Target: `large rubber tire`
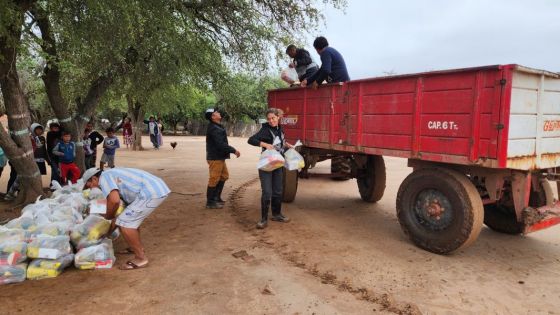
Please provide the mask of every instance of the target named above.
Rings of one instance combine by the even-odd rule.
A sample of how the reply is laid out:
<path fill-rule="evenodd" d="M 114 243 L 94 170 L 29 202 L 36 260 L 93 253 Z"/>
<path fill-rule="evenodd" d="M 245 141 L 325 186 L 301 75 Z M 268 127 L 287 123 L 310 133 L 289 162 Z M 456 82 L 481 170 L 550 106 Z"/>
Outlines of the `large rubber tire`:
<path fill-rule="evenodd" d="M 465 175 L 452 170 L 437 168 L 421 169 L 415 171 L 404 180 L 399 189 L 397 196 L 397 216 L 402 229 L 415 245 L 428 251 L 439 254 L 445 254 L 467 247 L 476 240 L 481 230 L 483 222 L 483 203 L 476 188 Z M 427 212 L 428 201 L 442 205 L 441 215 L 435 218 Z"/>
<path fill-rule="evenodd" d="M 523 233 L 523 223 L 518 222 L 512 200 L 510 201 L 508 206 L 501 204 L 489 204 L 484 206 L 484 224 L 494 231 L 507 234 L 516 235 Z M 529 206 L 534 207 L 539 207 L 552 204 L 553 200 L 553 195 L 552 188 L 549 182 L 545 180 L 541 181 L 541 187 L 540 191 L 531 190 L 529 202 Z"/>
<path fill-rule="evenodd" d="M 378 155 L 369 155 L 367 158 L 366 168 L 358 171 L 357 178 L 357 182 L 360 195 L 363 201 L 370 202 L 376 202 L 382 199 L 386 186 L 386 170 L 383 157 Z"/>
<path fill-rule="evenodd" d="M 299 178 L 297 170 L 290 171 L 283 167 L 283 194 L 282 201 L 288 203 L 293 202 L 296 196 L 298 185 L 298 178 Z"/>
<path fill-rule="evenodd" d="M 343 181 L 348 180 L 352 178 L 351 173 L 352 166 L 352 162 L 351 158 L 344 156 L 336 156 L 331 159 L 331 174 L 343 173 L 344 174 L 331 177 L 334 180 L 339 181 Z"/>

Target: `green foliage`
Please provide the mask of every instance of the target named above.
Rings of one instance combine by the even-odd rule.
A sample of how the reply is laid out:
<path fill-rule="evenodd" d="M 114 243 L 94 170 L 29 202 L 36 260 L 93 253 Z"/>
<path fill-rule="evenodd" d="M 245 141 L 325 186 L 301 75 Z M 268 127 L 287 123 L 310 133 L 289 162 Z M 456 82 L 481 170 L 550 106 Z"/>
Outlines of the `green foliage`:
<path fill-rule="evenodd" d="M 267 90 L 278 88 L 287 87 L 287 84 L 277 77 L 268 76 L 258 77 L 245 74 L 234 74 L 227 81 L 221 82 L 215 86 L 215 90 L 218 100 L 217 105 L 225 111 L 227 119 L 232 121 L 255 120 L 262 116 L 267 104 Z"/>

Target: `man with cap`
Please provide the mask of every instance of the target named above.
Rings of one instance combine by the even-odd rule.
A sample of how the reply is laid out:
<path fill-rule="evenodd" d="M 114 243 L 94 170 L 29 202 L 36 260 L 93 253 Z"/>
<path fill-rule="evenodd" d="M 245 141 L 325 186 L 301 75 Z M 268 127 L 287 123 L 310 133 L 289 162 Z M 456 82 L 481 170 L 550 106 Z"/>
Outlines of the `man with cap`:
<path fill-rule="evenodd" d="M 112 221 L 111 228 L 107 235 L 110 235 L 117 226 L 129 246 L 128 252 L 135 255 L 134 259 L 128 261 L 119 268 L 123 270 L 139 269 L 147 266 L 148 262 L 140 237 L 139 228 L 144 219 L 154 211 L 169 195 L 170 190 L 163 180 L 145 171 L 131 168 L 115 168 L 102 171 L 95 168 L 90 168 L 83 174 L 84 189 L 99 188 L 107 200 L 107 207 L 105 218 Z M 119 216 L 115 217 L 116 212 L 120 205 L 121 198 L 124 202 L 126 207 Z"/>
<path fill-rule="evenodd" d="M 206 208 L 215 209 L 223 208 L 224 201 L 220 198 L 225 182 L 229 177 L 229 175 L 225 160 L 230 158 L 230 154 L 234 154 L 239 158 L 240 152 L 228 144 L 227 134 L 225 129 L 220 123 L 222 119 L 220 112 L 215 109 L 208 109 L 205 114 L 206 119 L 209 120 L 206 135 L 206 142 L 207 162 L 209 166 L 209 179 L 207 189 L 207 201 Z"/>

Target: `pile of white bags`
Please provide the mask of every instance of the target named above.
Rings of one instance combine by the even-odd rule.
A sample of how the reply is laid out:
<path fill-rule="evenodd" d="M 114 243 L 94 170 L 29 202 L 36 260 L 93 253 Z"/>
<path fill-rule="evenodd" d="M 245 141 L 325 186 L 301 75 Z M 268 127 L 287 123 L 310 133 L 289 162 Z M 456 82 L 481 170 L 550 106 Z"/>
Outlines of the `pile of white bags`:
<path fill-rule="evenodd" d="M 38 200 L 24 208 L 20 217 L 12 220 L 0 228 L 0 284 L 6 284 L 24 281 L 26 278 L 35 280 L 56 277 L 74 262 L 78 269 L 90 269 L 111 268 L 115 260 L 112 242 L 105 237 L 110 227 L 111 222 L 96 214 L 89 215 L 89 209 L 91 205 L 99 206 L 99 200 L 104 198 L 102 192 L 97 189 L 82 191 L 83 183 L 79 181 L 75 184 L 62 187 L 56 183 L 52 183 L 57 188 L 50 199 Z"/>

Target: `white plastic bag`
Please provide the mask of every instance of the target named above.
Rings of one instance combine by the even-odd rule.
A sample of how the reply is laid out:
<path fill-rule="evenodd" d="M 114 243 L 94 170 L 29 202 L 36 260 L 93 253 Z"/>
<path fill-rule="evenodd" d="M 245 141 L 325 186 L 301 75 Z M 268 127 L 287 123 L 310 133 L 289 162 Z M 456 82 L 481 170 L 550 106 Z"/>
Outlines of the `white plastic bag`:
<path fill-rule="evenodd" d="M 81 269 L 110 269 L 113 265 L 116 259 L 114 255 L 113 244 L 110 239 L 104 239 L 100 244 L 84 248 L 83 248 L 77 252 L 74 258 L 74 264 L 76 268 Z"/>
<path fill-rule="evenodd" d="M 289 84 L 293 84 L 298 81 L 298 75 L 295 69 L 293 68 L 286 68 L 281 71 L 281 79 L 288 83 Z"/>
<path fill-rule="evenodd" d="M 26 254 L 27 250 L 27 243 L 23 241 L 6 241 L 4 242 L 0 242 L 0 266 L 5 265 L 13 265 L 24 262 L 27 258 Z"/>
<path fill-rule="evenodd" d="M 285 159 L 285 167 L 290 171 L 302 169 L 305 165 L 304 159 L 302 155 L 298 153 L 295 149 L 290 149 L 286 151 L 284 155 Z"/>
<path fill-rule="evenodd" d="M 283 156 L 279 152 L 275 150 L 266 150 L 262 152 L 260 159 L 258 163 L 257 168 L 264 171 L 269 172 L 284 166 L 285 160 Z"/>
<path fill-rule="evenodd" d="M 100 216 L 96 215 L 90 215 L 85 219 L 83 223 L 75 226 L 70 235 L 72 243 L 78 250 L 82 248 L 87 247 L 98 244 L 103 236 L 110 230 L 111 221 L 107 220 Z"/>
<path fill-rule="evenodd" d="M 32 258 L 57 259 L 68 254 L 72 253 L 69 236 L 66 235 L 62 236 L 56 236 L 44 235 L 42 234 L 31 240 L 27 248 L 27 257 Z"/>
<path fill-rule="evenodd" d="M 22 264 L 10 265 L 0 265 L 0 285 L 4 284 L 15 283 L 24 281 L 26 277 L 27 263 L 20 263 Z"/>
<path fill-rule="evenodd" d="M 70 266 L 73 261 L 74 255 L 72 254 L 68 254 L 53 260 L 49 259 L 35 259 L 30 262 L 27 269 L 27 279 L 34 280 L 38 280 L 48 278 L 52 278 L 56 277 L 61 274 L 66 267 Z"/>

